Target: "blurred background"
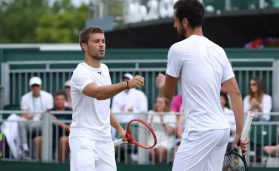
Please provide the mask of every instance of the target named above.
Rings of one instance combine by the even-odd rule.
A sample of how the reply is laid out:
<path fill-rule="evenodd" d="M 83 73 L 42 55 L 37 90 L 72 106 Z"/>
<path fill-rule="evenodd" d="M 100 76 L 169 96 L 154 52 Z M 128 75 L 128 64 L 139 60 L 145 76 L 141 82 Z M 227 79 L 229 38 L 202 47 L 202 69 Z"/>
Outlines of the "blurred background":
<path fill-rule="evenodd" d="M 146 81 L 145 86 L 138 90 L 125 92 L 112 99 L 111 108 L 123 126 L 132 118 L 141 118 L 156 126 L 156 133 L 160 139 L 157 147 L 151 151 L 140 149 L 130 145 L 116 147 L 116 159 L 119 170 L 171 170 L 174 155 L 179 145 L 184 124 L 183 110 L 180 105 L 182 101 L 179 86 L 173 99 L 169 101 L 159 95 L 154 83 L 157 75 L 165 72 L 167 60 L 167 52 L 171 45 L 179 41 L 176 30 L 173 26 L 173 4 L 178 0 L 0 0 L 0 150 L 0 168 L 4 170 L 35 170 L 42 169 L 69 170 L 70 151 L 68 145 L 69 126 L 71 122 L 71 107 L 70 86 L 68 82 L 74 69 L 84 58 L 78 42 L 79 33 L 84 27 L 93 26 L 100 26 L 105 32 L 107 49 L 105 58 L 103 62 L 108 65 L 113 83 L 132 78 L 137 74 L 142 75 Z M 251 170 L 279 170 L 279 31 L 279 0 L 201 0 L 205 7 L 206 13 L 203 28 L 204 36 L 224 48 L 233 67 L 242 95 L 245 110 L 253 109 L 257 116 L 252 125 L 250 132 L 251 141 L 246 159 Z M 223 87 L 221 91 L 220 104 L 224 110 L 224 114 L 228 117 L 233 132 L 235 125 L 228 96 L 226 91 Z M 160 119 L 155 119 L 161 115 L 164 117 L 163 122 L 168 124 L 167 134 L 162 127 Z M 29 121 L 22 121 L 22 117 L 36 115 L 42 119 L 28 119 Z M 259 108 L 248 98 L 255 97 Z M 112 140 L 119 137 L 112 129 Z M 40 92 L 37 99 L 30 95 Z M 232 132 L 231 139 L 235 136 Z"/>

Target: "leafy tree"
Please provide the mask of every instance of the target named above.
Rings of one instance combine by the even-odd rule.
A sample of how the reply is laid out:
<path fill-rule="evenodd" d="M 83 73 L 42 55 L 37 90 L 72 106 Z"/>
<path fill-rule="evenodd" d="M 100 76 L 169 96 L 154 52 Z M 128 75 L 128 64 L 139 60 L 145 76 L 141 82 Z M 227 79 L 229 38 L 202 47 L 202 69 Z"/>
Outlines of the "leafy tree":
<path fill-rule="evenodd" d="M 36 33 L 38 42 L 55 43 L 68 43 L 77 42 L 78 40 L 79 31 L 85 26 L 85 22 L 88 17 L 88 6 L 84 4 L 77 8 L 73 8 L 75 7 L 70 3 L 70 0 L 62 0 L 62 1 L 55 3 L 51 9 L 50 12 L 44 14 L 40 19 L 39 25 L 36 29 Z"/>
<path fill-rule="evenodd" d="M 31 43 L 36 42 L 35 29 L 38 23 L 40 16 L 44 13 L 47 8 L 48 2 L 47 0 L 14 0 L 12 1 L 1 1 L 0 4 L 0 43 Z"/>

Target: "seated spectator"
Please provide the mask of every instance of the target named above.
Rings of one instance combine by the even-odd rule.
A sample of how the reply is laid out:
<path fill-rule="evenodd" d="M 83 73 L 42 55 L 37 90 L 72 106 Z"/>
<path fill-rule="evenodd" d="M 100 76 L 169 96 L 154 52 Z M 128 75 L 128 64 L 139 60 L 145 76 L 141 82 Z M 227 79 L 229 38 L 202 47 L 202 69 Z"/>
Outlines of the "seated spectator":
<path fill-rule="evenodd" d="M 127 89 L 114 96 L 112 100 L 112 104 L 111 111 L 116 114 L 115 115 L 116 119 L 121 123 L 127 123 L 132 119 L 137 118 L 140 116 L 136 114 L 142 113 L 146 113 L 148 110 L 147 96 L 141 91 L 136 89 Z M 133 78 L 133 75 L 126 73 L 123 77 L 123 81 L 125 81 L 129 80 Z M 112 137 L 114 140 L 115 136 L 115 129 L 112 128 Z M 125 114 L 124 113 L 133 112 L 134 114 L 128 113 L 130 114 Z M 118 114 L 116 113 L 123 113 L 123 114 Z"/>
<path fill-rule="evenodd" d="M 72 108 L 72 104 L 71 93 L 71 89 L 70 80 L 66 81 L 64 85 L 65 89 L 66 97 L 65 106 L 71 108 Z"/>
<path fill-rule="evenodd" d="M 244 112 L 247 113 L 248 111 L 252 111 L 256 113 L 258 112 L 262 114 L 258 115 L 255 115 L 253 120 L 256 121 L 269 121 L 270 119 L 270 114 L 272 107 L 272 100 L 270 95 L 265 94 L 264 89 L 264 85 L 261 79 L 259 78 L 254 78 L 250 80 L 250 84 L 249 95 L 244 98 Z"/>
<path fill-rule="evenodd" d="M 279 145 L 274 145 L 276 146 L 265 146 L 264 148 L 264 152 L 270 155 L 275 157 L 279 157 Z"/>
<path fill-rule="evenodd" d="M 182 102 L 182 94 L 179 94 L 174 97 L 173 98 L 171 102 L 171 111 L 176 112 L 183 112 L 183 110 L 182 105 L 183 107 Z"/>
<path fill-rule="evenodd" d="M 22 96 L 21 101 L 21 108 L 22 112 L 21 116 L 21 120 L 23 120 L 18 123 L 18 127 L 19 135 L 23 151 L 23 158 L 28 159 L 30 157 L 27 138 L 28 133 L 29 131 L 29 137 L 32 137 L 33 133 L 40 133 L 41 131 L 41 126 L 42 128 L 41 122 L 36 122 L 41 119 L 42 113 L 45 112 L 50 109 L 53 108 L 53 98 L 51 94 L 47 92 L 42 90 L 42 82 L 40 78 L 38 77 L 32 77 L 29 82 L 30 89 L 31 91 Z M 33 121 L 31 122 L 26 122 L 28 121 Z"/>
<path fill-rule="evenodd" d="M 53 128 L 53 146 L 55 150 L 56 146 L 57 136 L 58 138 L 58 161 L 60 162 L 64 162 L 67 155 L 68 155 L 69 151 L 69 143 L 68 139 L 70 128 L 70 124 L 60 123 L 54 123 Z M 56 92 L 54 96 L 54 99 L 55 107 L 49 111 L 72 111 L 72 109 L 64 105 L 66 100 L 66 95 L 62 92 Z M 34 139 L 34 144 L 37 150 L 38 157 L 41 161 L 42 149 L 42 136 L 39 136 Z M 70 114 L 53 114 L 52 117 L 53 120 L 72 120 L 72 115 Z"/>
<path fill-rule="evenodd" d="M 155 158 L 155 163 L 166 163 L 167 156 L 167 152 L 171 150 L 174 147 L 175 143 L 175 137 L 174 132 L 176 121 L 176 116 L 173 114 L 169 114 L 159 115 L 154 112 L 170 112 L 170 107 L 169 100 L 164 97 L 160 96 L 158 96 L 155 103 L 153 111 L 149 111 L 148 121 L 151 125 L 157 137 L 157 144 L 154 148 L 149 150 L 149 157 L 152 161 L 154 156 Z"/>
<path fill-rule="evenodd" d="M 231 151 L 233 148 L 233 144 L 235 136 L 236 130 L 236 126 L 235 119 L 233 111 L 229 108 L 228 100 L 228 96 L 224 93 L 221 92 L 220 95 L 220 101 L 222 109 L 223 110 L 225 115 L 229 122 L 230 126 L 230 133 L 229 142 L 227 148 L 227 152 Z"/>

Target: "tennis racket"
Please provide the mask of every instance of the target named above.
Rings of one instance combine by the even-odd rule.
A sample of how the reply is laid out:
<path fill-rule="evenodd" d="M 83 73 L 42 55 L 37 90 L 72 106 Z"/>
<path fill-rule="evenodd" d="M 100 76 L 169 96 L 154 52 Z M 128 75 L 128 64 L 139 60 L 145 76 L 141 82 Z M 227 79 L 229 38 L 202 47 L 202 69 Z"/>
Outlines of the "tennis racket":
<path fill-rule="evenodd" d="M 223 171 L 246 171 L 248 170 L 247 165 L 245 158 L 246 157 L 242 155 L 242 156 L 238 153 L 237 149 L 233 149 L 233 150 L 225 154 L 225 156 L 223 164 Z M 255 114 L 251 111 L 249 111 L 247 116 L 246 119 L 242 133 L 241 137 L 241 141 L 244 141 L 248 135 L 249 131 L 254 115 Z"/>
<path fill-rule="evenodd" d="M 145 149 L 149 149 L 154 147 L 157 143 L 157 139 L 155 134 L 151 126 L 144 121 L 140 119 L 133 119 L 127 124 L 126 131 L 126 137 L 128 137 L 128 144 L 133 144 Z M 115 146 L 125 143 L 123 141 L 123 139 L 119 139 L 113 142 Z"/>

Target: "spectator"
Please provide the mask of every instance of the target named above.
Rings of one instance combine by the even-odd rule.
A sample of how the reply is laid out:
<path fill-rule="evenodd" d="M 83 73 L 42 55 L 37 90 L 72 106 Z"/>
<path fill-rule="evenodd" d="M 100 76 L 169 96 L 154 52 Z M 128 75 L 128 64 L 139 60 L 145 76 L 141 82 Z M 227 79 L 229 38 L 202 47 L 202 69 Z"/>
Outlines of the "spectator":
<path fill-rule="evenodd" d="M 65 157 L 68 155 L 69 151 L 69 143 L 68 139 L 70 128 L 70 124 L 60 123 L 54 123 L 53 128 L 53 145 L 54 149 L 52 150 L 55 150 L 57 137 L 58 137 L 58 160 L 59 162 L 63 162 L 65 161 Z M 54 96 L 54 108 L 49 111 L 72 111 L 72 109 L 70 108 L 65 106 L 66 96 L 63 92 L 56 92 Z M 37 150 L 38 157 L 41 161 L 42 143 L 42 136 L 39 136 L 34 139 L 34 144 Z M 72 120 L 71 114 L 53 114 L 52 117 L 53 120 Z"/>
<path fill-rule="evenodd" d="M 65 89 L 66 97 L 65 106 L 71 108 L 72 108 L 72 104 L 71 93 L 71 89 L 70 80 L 66 81 L 64 85 Z"/>
<path fill-rule="evenodd" d="M 113 113 L 126 112 L 135 112 L 133 113 L 147 112 L 148 109 L 147 104 L 147 98 L 145 94 L 141 91 L 136 89 L 128 89 L 130 90 L 125 90 L 115 96 L 114 97 L 112 101 L 112 111 Z M 133 78 L 133 75 L 126 73 L 123 77 L 123 81 L 125 81 L 129 80 Z M 127 116 L 126 116 L 120 118 L 116 115 L 117 118 L 121 120 L 124 119 L 129 122 L 132 118 L 128 117 L 129 119 L 127 120 Z"/>
<path fill-rule="evenodd" d="M 254 121 L 269 121 L 270 119 L 270 114 L 272 107 L 272 100 L 270 95 L 265 94 L 264 89 L 264 85 L 261 79 L 259 78 L 254 78 L 250 80 L 250 84 L 249 95 L 247 95 L 244 99 L 244 112 L 246 113 L 249 111 L 258 112 L 262 114 L 256 115 L 254 117 Z"/>
<path fill-rule="evenodd" d="M 229 102 L 227 94 L 226 94 L 222 92 L 220 94 L 220 101 L 222 109 L 223 110 L 226 117 L 227 118 L 230 125 L 230 133 L 229 142 L 227 148 L 227 152 L 231 151 L 233 148 L 233 144 L 235 136 L 236 130 L 236 126 L 235 119 L 233 111 L 229 108 L 229 104 L 228 104 Z"/>
<path fill-rule="evenodd" d="M 130 90 L 125 90 L 121 92 L 115 96 L 114 97 L 112 101 L 112 109 L 111 109 L 113 113 L 123 113 L 132 112 L 135 114 L 124 114 L 118 115 L 120 114 L 115 114 L 116 119 L 121 123 L 127 123 L 132 119 L 137 118 L 139 113 L 146 113 L 148 109 L 147 97 L 146 96 L 142 91 L 135 89 L 128 89 Z M 129 80 L 133 78 L 133 75 L 126 73 L 123 77 L 123 81 L 125 81 Z M 116 130 L 112 129 L 112 134 L 113 140 L 115 137 L 115 131 Z"/>
<path fill-rule="evenodd" d="M 166 163 L 167 151 L 169 151 L 174 147 L 175 143 L 175 137 L 174 133 L 176 121 L 176 116 L 173 114 L 169 114 L 159 115 L 154 112 L 170 112 L 170 105 L 169 100 L 164 97 L 160 96 L 158 96 L 155 104 L 153 110 L 149 112 L 148 123 L 150 123 L 157 137 L 157 144 L 154 148 L 149 150 L 149 157 L 151 161 L 155 155 L 155 163 Z"/>
<path fill-rule="evenodd" d="M 141 91 L 136 89 L 126 89 L 113 97 L 112 102 L 111 111 L 116 114 L 115 115 L 115 116 L 119 123 L 127 123 L 132 119 L 137 118 L 139 117 L 138 113 L 146 113 L 148 110 L 148 104 L 146 95 Z M 125 73 L 122 78 L 123 82 L 129 80 L 133 78 L 133 75 L 129 73 Z M 125 155 L 123 149 L 120 149 L 120 156 L 118 156 L 121 160 L 125 158 Z M 112 139 L 115 139 L 116 135 L 116 131 L 113 127 L 112 130 Z M 136 157 L 132 157 L 137 155 L 133 154 L 130 154 L 131 158 L 136 161 Z M 118 148 L 115 148 L 116 151 L 118 151 Z M 132 148 L 129 145 L 128 148 Z"/>
<path fill-rule="evenodd" d="M 29 82 L 30 89 L 31 91 L 22 96 L 21 101 L 21 105 L 20 107 L 22 112 L 21 117 L 22 121 L 18 123 L 18 127 L 19 135 L 23 151 L 23 156 L 25 159 L 29 159 L 29 150 L 27 142 L 27 137 L 28 133 L 26 132 L 30 131 L 29 133 L 29 137 L 32 137 L 32 134 L 37 132 L 38 133 L 42 132 L 41 131 L 41 122 L 37 122 L 41 119 L 42 113 L 52 108 L 53 108 L 53 98 L 51 94 L 47 92 L 42 90 L 42 82 L 40 78 L 38 77 L 32 77 Z M 26 122 L 28 121 L 33 121 L 31 122 Z"/>
<path fill-rule="evenodd" d="M 182 103 L 182 94 L 179 94 L 174 97 L 173 98 L 171 104 L 171 111 L 176 112 L 183 112 Z"/>

